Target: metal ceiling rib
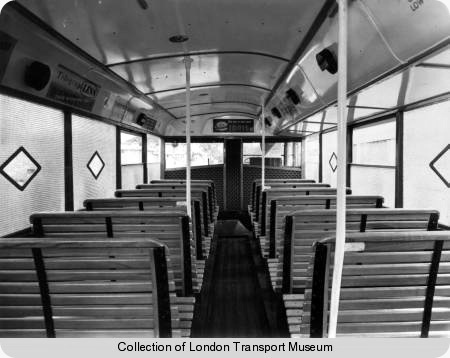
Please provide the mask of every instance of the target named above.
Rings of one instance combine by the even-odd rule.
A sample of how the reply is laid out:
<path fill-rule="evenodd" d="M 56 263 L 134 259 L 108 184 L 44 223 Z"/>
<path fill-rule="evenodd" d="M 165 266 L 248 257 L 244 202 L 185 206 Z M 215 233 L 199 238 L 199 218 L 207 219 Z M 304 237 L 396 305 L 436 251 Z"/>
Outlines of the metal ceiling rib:
<path fill-rule="evenodd" d="M 271 54 L 258 52 L 244 51 L 192 51 L 188 53 L 179 53 L 167 55 L 146 57 L 127 61 L 122 61 L 120 62 L 107 64 L 108 67 L 111 67 L 136 63 L 143 62 L 165 59 L 175 58 L 179 57 L 183 57 L 187 55 L 192 56 L 212 55 L 229 54 L 253 55 L 258 56 L 267 57 L 281 61 L 285 62 L 289 62 L 289 59 L 278 56 Z"/>
<path fill-rule="evenodd" d="M 187 54 L 194 59 L 192 71 L 192 94 L 193 105 L 210 100 L 211 106 L 198 105 L 198 109 L 210 113 L 216 102 L 226 101 L 228 114 L 242 111 L 243 102 L 251 103 L 246 111 L 254 115 L 254 107 L 263 100 L 267 100 L 289 71 L 289 65 L 295 61 L 302 46 L 295 48 L 299 44 L 307 43 L 311 32 L 319 18 L 328 11 L 333 0 L 312 1 L 308 0 L 266 0 L 262 2 L 251 0 L 193 0 L 189 1 L 175 0 L 156 0 L 149 2 L 147 8 L 142 8 L 137 1 L 103 0 L 99 1 L 85 0 L 17 0 L 25 7 L 74 44 L 164 107 L 184 108 L 184 66 L 181 60 Z M 188 42 L 175 44 L 168 41 L 169 36 L 180 34 L 190 37 Z M 202 99 L 199 94 L 207 94 Z"/>

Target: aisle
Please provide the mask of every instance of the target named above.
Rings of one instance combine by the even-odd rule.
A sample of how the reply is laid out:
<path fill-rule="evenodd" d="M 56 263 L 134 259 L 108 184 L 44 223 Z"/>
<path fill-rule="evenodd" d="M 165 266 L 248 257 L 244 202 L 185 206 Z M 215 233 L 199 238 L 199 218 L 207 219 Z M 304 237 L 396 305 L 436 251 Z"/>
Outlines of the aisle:
<path fill-rule="evenodd" d="M 219 220 L 217 226 L 217 238 L 213 243 L 210 258 L 206 268 L 204 285 L 202 291 L 197 300 L 197 305 L 192 328 L 192 337 L 268 337 L 273 336 L 266 314 L 263 297 L 267 296 L 262 290 L 256 273 L 261 271 L 261 267 L 255 267 L 254 252 L 250 241 L 252 237 L 251 233 L 237 220 Z"/>

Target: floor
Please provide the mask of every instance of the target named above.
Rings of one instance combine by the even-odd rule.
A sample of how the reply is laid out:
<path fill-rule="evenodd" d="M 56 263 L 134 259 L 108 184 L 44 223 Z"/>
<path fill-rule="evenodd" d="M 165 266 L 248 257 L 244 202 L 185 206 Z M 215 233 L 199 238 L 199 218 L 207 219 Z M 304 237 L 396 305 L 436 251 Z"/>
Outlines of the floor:
<path fill-rule="evenodd" d="M 288 337 L 280 298 L 271 291 L 267 268 L 259 252 L 259 248 L 253 234 L 249 229 L 249 220 L 248 213 L 242 212 L 226 212 L 219 215 L 210 255 L 206 265 L 203 287 L 197 299 L 192 329 L 192 337 Z"/>

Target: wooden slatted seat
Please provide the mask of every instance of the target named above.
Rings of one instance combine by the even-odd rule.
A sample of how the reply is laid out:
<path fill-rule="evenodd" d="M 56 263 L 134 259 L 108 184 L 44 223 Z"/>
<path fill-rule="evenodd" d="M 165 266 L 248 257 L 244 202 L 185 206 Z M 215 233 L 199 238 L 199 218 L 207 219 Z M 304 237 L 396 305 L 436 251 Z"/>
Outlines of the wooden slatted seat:
<path fill-rule="evenodd" d="M 256 233 L 259 235 L 265 236 L 268 223 L 269 222 L 268 217 L 270 209 L 270 201 L 273 196 L 277 196 L 282 195 L 285 193 L 284 189 L 300 189 L 292 192 L 295 196 L 299 191 L 301 196 L 308 195 L 312 195 L 305 188 L 314 188 L 319 189 L 330 188 L 330 184 L 314 183 L 289 183 L 285 184 L 277 184 L 266 186 L 266 190 L 261 190 L 261 186 L 257 186 L 257 190 L 259 193 L 259 197 L 257 200 L 257 206 L 256 217 L 255 221 L 259 222 L 260 232 Z M 321 191 L 314 193 L 317 195 L 321 195 Z M 327 194 L 331 191 L 326 191 L 323 193 Z M 280 194 L 276 195 L 279 190 Z"/>
<path fill-rule="evenodd" d="M 269 232 L 269 258 L 274 258 L 282 254 L 283 241 L 284 219 L 287 214 L 294 211 L 313 209 L 336 209 L 336 195 L 310 195 L 308 196 L 285 196 L 273 197 L 270 201 L 270 209 L 268 217 L 270 221 L 266 225 L 266 233 Z M 384 200 L 382 196 L 364 195 L 347 195 L 346 200 L 347 208 L 382 208 Z"/>
<path fill-rule="evenodd" d="M 178 293 L 183 296 L 192 295 L 194 288 L 197 292 L 201 288 L 201 283 L 198 279 L 198 271 L 196 263 L 194 244 L 190 234 L 190 222 L 185 210 L 174 209 L 166 210 L 146 211 L 85 211 L 56 213 L 52 212 L 37 213 L 30 216 L 30 221 L 33 225 L 34 235 L 38 237 L 85 237 L 93 235 L 112 238 L 133 237 L 153 238 L 161 241 L 169 248 L 172 261 L 172 267 L 174 271 L 176 288 Z"/>
<path fill-rule="evenodd" d="M 301 183 L 315 183 L 315 180 L 309 179 L 270 179 L 266 178 L 265 183 L 266 185 L 270 185 L 270 183 L 294 183 L 292 182 Z M 256 204 L 257 188 L 258 185 L 261 185 L 262 179 L 257 179 L 253 181 L 252 186 L 251 199 L 251 203 L 249 207 L 249 212 L 254 213 L 256 208 Z"/>
<path fill-rule="evenodd" d="M 1 238 L 0 243 L 0 337 L 133 337 L 189 337 L 193 311 L 194 299 L 190 297 L 176 297 L 171 264 L 167 248 L 157 240 L 138 238 L 109 239 L 88 236 L 81 238 L 54 237 L 50 240 L 46 238 Z"/>
<path fill-rule="evenodd" d="M 432 232 L 399 232 L 352 234 L 347 235 L 340 298 L 337 331 L 337 336 L 392 337 L 450 337 L 450 231 L 434 231 Z M 303 308 L 297 303 L 297 312 L 301 316 L 292 316 L 294 309 L 289 312 L 291 334 L 306 337 L 326 337 L 328 325 L 328 316 L 335 247 L 335 238 L 328 238 L 315 245 L 315 254 L 311 262 Z M 288 306 L 294 307 L 292 297 Z"/>
<path fill-rule="evenodd" d="M 307 270 L 312 253 L 312 247 L 314 243 L 334 234 L 336 227 L 336 209 L 322 210 L 303 210 L 290 213 L 285 220 L 285 228 L 283 254 L 279 259 L 279 268 L 277 276 L 272 279 L 275 290 L 280 287 L 283 293 L 303 293 L 306 284 Z M 398 209 L 381 208 L 377 209 L 347 209 L 346 216 L 346 229 L 348 233 L 357 232 L 384 232 L 418 231 L 437 230 L 439 212 L 432 210 Z"/>
<path fill-rule="evenodd" d="M 216 206 L 216 210 L 218 213 L 219 208 L 217 202 L 217 195 L 214 181 L 212 180 L 207 180 L 191 179 L 191 183 L 196 184 L 207 184 L 211 187 L 213 200 L 215 202 Z M 160 179 L 158 180 L 152 180 L 151 179 L 150 184 L 169 183 L 186 184 L 186 180 L 184 179 Z"/>
<path fill-rule="evenodd" d="M 268 236 L 269 232 L 269 224 L 270 202 L 274 197 L 285 196 L 297 196 L 320 195 L 336 195 L 338 189 L 318 186 L 317 187 L 309 185 L 318 185 L 316 184 L 309 184 L 308 186 L 293 188 L 283 188 L 285 187 L 277 188 L 265 189 L 261 194 L 260 200 L 257 200 L 257 208 L 256 213 L 259 217 L 259 222 L 254 223 L 255 234 L 259 239 L 263 257 L 269 255 L 269 240 Z M 347 194 L 351 194 L 351 190 L 347 188 Z"/>
<path fill-rule="evenodd" d="M 181 201 L 177 198 L 156 198 L 130 197 L 128 198 L 106 198 L 88 199 L 84 201 L 84 207 L 89 211 L 98 210 L 102 211 L 117 210 L 138 210 L 142 211 L 149 210 L 155 210 L 155 208 L 177 208 L 181 209 L 185 208 L 186 202 Z M 207 255 L 205 244 L 205 237 L 202 231 L 202 220 L 200 203 L 197 199 L 192 201 L 193 225 L 195 241 L 196 256 L 197 260 L 204 260 Z"/>
<path fill-rule="evenodd" d="M 215 222 L 217 218 L 218 208 L 214 192 L 212 186 L 208 183 L 195 183 L 194 181 L 191 185 L 191 190 L 199 189 L 203 189 L 207 191 L 208 204 L 211 215 L 211 221 Z M 170 190 L 181 189 L 186 190 L 186 183 L 156 183 L 154 184 L 140 184 L 136 186 L 136 189 L 161 189 L 165 191 Z"/>
<path fill-rule="evenodd" d="M 115 197 L 148 197 L 171 198 L 176 198 L 180 201 L 186 201 L 186 193 L 185 188 L 181 189 L 172 189 L 168 190 L 152 189 L 143 189 L 121 190 L 115 190 Z M 200 202 L 202 217 L 206 219 L 203 222 L 203 233 L 207 242 L 210 242 L 214 232 L 215 227 L 213 219 L 214 219 L 213 214 L 209 209 L 208 200 L 208 192 L 203 189 L 195 189 L 193 188 L 191 192 L 192 199 L 201 201 Z"/>

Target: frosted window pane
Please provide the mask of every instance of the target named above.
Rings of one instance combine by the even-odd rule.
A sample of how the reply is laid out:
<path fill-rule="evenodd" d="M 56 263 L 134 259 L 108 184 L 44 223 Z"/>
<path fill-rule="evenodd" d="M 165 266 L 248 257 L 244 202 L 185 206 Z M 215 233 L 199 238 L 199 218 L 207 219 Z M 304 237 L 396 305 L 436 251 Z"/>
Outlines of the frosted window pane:
<path fill-rule="evenodd" d="M 411 70 L 411 76 L 409 89 L 408 89 L 405 103 L 407 104 L 411 103 L 445 93 L 449 92 L 450 74 L 450 70 L 446 68 L 413 67 Z M 450 63 L 446 64 L 450 66 Z"/>
<path fill-rule="evenodd" d="M 351 166 L 351 182 L 352 194 L 357 195 L 382 195 L 384 198 L 384 205 L 388 207 L 395 207 L 395 168 L 389 168 L 367 167 Z"/>
<path fill-rule="evenodd" d="M 323 134 L 322 141 L 322 182 L 329 184 L 333 187 L 336 187 L 337 183 L 337 131 L 327 133 Z"/>
<path fill-rule="evenodd" d="M 159 137 L 147 134 L 147 163 L 158 163 L 158 165 L 161 161 L 161 140 Z"/>
<path fill-rule="evenodd" d="M 130 164 L 137 164 L 142 163 L 142 137 L 139 135 L 130 134 L 130 133 L 121 132 L 121 165 Z"/>
<path fill-rule="evenodd" d="M 397 106 L 398 97 L 402 78 L 402 74 L 394 76 L 374 85 L 364 90 L 358 94 L 356 106 L 378 107 L 385 108 L 392 108 Z M 383 111 L 382 109 L 355 108 L 354 120 L 355 119 Z"/>
<path fill-rule="evenodd" d="M 450 107 L 449 101 L 406 112 L 404 116 L 404 206 L 408 208 L 426 208 L 440 210 L 440 222 L 446 225 L 450 225 L 450 190 L 442 179 L 429 165 L 441 154 L 440 158 L 434 163 L 434 167 L 438 170 L 446 181 L 450 181 L 449 174 L 448 152 L 442 152 L 450 145 L 450 123 L 449 119 Z"/>
<path fill-rule="evenodd" d="M 354 129 L 353 134 L 353 163 L 373 165 L 388 165 L 395 166 L 396 150 L 396 125 L 395 120 L 391 120 L 391 121 L 379 123 Z"/>
<path fill-rule="evenodd" d="M 305 178 L 309 179 L 313 179 L 318 181 L 319 153 L 319 135 L 315 134 L 307 137 L 304 142 L 305 156 L 305 166 L 303 169 L 305 173 Z"/>
<path fill-rule="evenodd" d="M 191 166 L 201 166 L 223 164 L 223 143 L 191 143 Z M 166 168 L 182 168 L 186 167 L 186 143 L 165 143 L 165 150 Z"/>

